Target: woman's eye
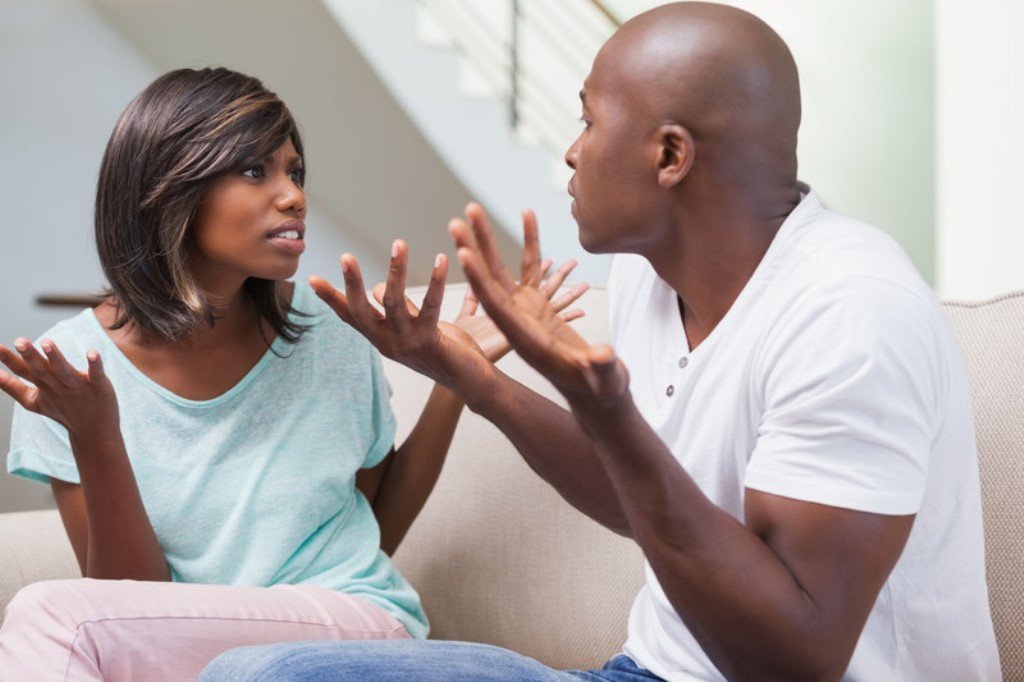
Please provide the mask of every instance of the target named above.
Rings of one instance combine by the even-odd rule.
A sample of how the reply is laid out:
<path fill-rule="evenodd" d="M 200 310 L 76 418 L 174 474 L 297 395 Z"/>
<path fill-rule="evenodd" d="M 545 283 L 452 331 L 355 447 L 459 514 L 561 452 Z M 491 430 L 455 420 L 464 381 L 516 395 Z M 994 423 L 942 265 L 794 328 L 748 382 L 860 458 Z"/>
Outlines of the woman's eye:
<path fill-rule="evenodd" d="M 290 171 L 289 176 L 295 184 L 301 187 L 304 185 L 304 178 L 305 174 L 303 169 L 297 169 Z"/>
<path fill-rule="evenodd" d="M 581 115 L 578 120 L 582 123 L 585 129 L 589 129 L 591 122 Z"/>
<path fill-rule="evenodd" d="M 264 177 L 264 169 L 260 166 L 254 166 L 249 168 L 242 170 L 241 174 L 246 177 L 254 179 L 259 179 Z"/>

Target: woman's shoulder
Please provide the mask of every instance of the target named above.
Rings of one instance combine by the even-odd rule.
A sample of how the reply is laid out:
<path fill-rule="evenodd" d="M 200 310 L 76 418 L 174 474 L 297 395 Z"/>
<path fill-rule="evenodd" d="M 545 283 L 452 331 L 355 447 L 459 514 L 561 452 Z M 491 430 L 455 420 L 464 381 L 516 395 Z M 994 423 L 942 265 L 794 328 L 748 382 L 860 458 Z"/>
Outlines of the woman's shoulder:
<path fill-rule="evenodd" d="M 72 317 L 61 320 L 39 335 L 37 341 L 48 339 L 53 341 L 60 347 L 71 345 L 95 345 L 100 337 L 104 336 L 103 330 L 98 321 L 94 310 L 90 308 L 83 310 Z"/>
<path fill-rule="evenodd" d="M 367 348 L 372 348 L 368 341 L 356 330 L 338 316 L 331 307 L 319 298 L 309 284 L 302 281 L 294 282 L 290 319 L 306 329 L 303 338 L 315 339 L 320 343 L 325 343 L 335 346 L 343 346 L 351 351 L 366 352 Z"/>
<path fill-rule="evenodd" d="M 302 280 L 288 283 L 292 288 L 291 303 L 291 320 L 303 326 L 309 328 L 325 325 L 332 325 L 336 322 L 344 324 L 327 304 L 322 301 L 308 283 Z"/>

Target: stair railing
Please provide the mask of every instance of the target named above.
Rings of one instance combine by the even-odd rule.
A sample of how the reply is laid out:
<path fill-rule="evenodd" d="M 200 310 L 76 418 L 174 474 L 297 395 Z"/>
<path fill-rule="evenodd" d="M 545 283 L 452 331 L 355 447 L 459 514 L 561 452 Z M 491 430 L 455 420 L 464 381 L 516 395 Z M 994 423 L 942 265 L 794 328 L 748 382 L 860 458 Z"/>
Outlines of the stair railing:
<path fill-rule="evenodd" d="M 580 105 L 577 94 L 598 49 L 621 23 L 600 0 L 419 0 L 421 11 L 443 32 L 469 68 L 473 69 L 490 94 L 506 101 L 509 128 L 517 139 L 542 145 L 560 158 L 577 134 Z"/>

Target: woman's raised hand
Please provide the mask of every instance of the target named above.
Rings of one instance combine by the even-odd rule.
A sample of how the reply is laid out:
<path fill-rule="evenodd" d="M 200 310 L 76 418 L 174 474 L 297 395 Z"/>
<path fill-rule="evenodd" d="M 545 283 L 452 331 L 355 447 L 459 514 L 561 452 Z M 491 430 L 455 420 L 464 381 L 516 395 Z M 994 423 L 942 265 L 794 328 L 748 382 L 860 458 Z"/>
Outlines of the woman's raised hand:
<path fill-rule="evenodd" d="M 417 308 L 405 295 L 408 251 L 405 241 L 397 240 L 393 243 L 387 281 L 376 288 L 375 296 L 383 308 L 383 313 L 368 300 L 358 261 L 350 254 L 342 254 L 341 261 L 345 290 L 344 294 L 322 278 L 314 276 L 309 279 L 311 287 L 341 318 L 365 336 L 384 356 L 401 363 L 451 388 L 456 388 L 461 378 L 488 372 L 491 365 L 471 335 L 453 324 L 438 321 L 448 268 L 448 260 L 443 254 L 437 256 L 421 306 Z"/>
<path fill-rule="evenodd" d="M 320 277 L 310 277 L 310 284 L 318 295 L 344 320 L 359 331 L 385 356 L 408 366 L 456 390 L 460 379 L 471 373 L 487 373 L 493 362 L 509 351 L 509 345 L 504 335 L 488 317 L 477 314 L 478 300 L 471 287 L 467 289 L 459 314 L 454 323 L 440 321 L 439 317 L 448 270 L 448 260 L 442 253 L 437 256 L 421 306 L 417 307 L 406 295 L 408 248 L 404 241 L 396 240 L 393 244 L 387 281 L 374 287 L 373 296 L 383 309 L 383 313 L 369 302 L 358 262 L 351 254 L 343 254 L 340 259 L 346 288 L 344 294 Z M 576 265 L 576 261 L 568 261 L 547 277 L 551 261 L 527 260 L 524 254 L 522 281 L 535 290 L 547 305 L 564 322 L 583 316 L 583 311 L 567 308 L 589 289 L 588 284 L 578 284 L 563 292 L 559 290 Z"/>
<path fill-rule="evenodd" d="M 43 340 L 40 344 L 42 353 L 26 339 L 20 338 L 14 342 L 15 351 L 0 345 L 0 360 L 9 371 L 0 370 L 0 388 L 26 409 L 52 419 L 65 427 L 71 436 L 85 438 L 111 428 L 119 429 L 118 405 L 113 387 L 104 371 L 99 352 L 91 349 L 87 354 L 87 369 L 81 372 L 70 364 L 53 341 Z"/>

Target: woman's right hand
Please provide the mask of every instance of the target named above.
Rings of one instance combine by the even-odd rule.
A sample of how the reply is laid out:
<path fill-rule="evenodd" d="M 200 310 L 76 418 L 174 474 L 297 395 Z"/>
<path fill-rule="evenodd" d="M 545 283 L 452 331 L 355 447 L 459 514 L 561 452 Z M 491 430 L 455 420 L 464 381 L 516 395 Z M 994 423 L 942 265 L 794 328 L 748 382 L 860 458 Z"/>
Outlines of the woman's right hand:
<path fill-rule="evenodd" d="M 437 256 L 421 306 L 417 307 L 405 296 L 408 249 L 404 241 L 396 240 L 393 245 L 387 282 L 378 294 L 382 304 L 383 312 L 374 307 L 368 299 L 358 263 L 350 253 L 343 254 L 341 258 L 345 289 L 342 293 L 324 279 L 316 276 L 309 278 L 312 288 L 342 319 L 366 337 L 382 355 L 403 364 L 460 394 L 467 388 L 466 381 L 481 378 L 494 368 L 471 335 L 453 324 L 438 320 L 444 294 L 448 263 L 443 254 Z"/>
<path fill-rule="evenodd" d="M 17 353 L 0 344 L 0 360 L 10 372 L 0 371 L 0 388 L 26 409 L 54 420 L 66 428 L 72 439 L 87 439 L 92 436 L 119 430 L 119 413 L 115 391 L 104 370 L 99 353 L 91 349 L 87 354 L 87 371 L 80 371 L 69 363 L 55 344 L 47 339 L 40 343 L 42 353 L 25 338 L 18 338 L 14 344 Z"/>

